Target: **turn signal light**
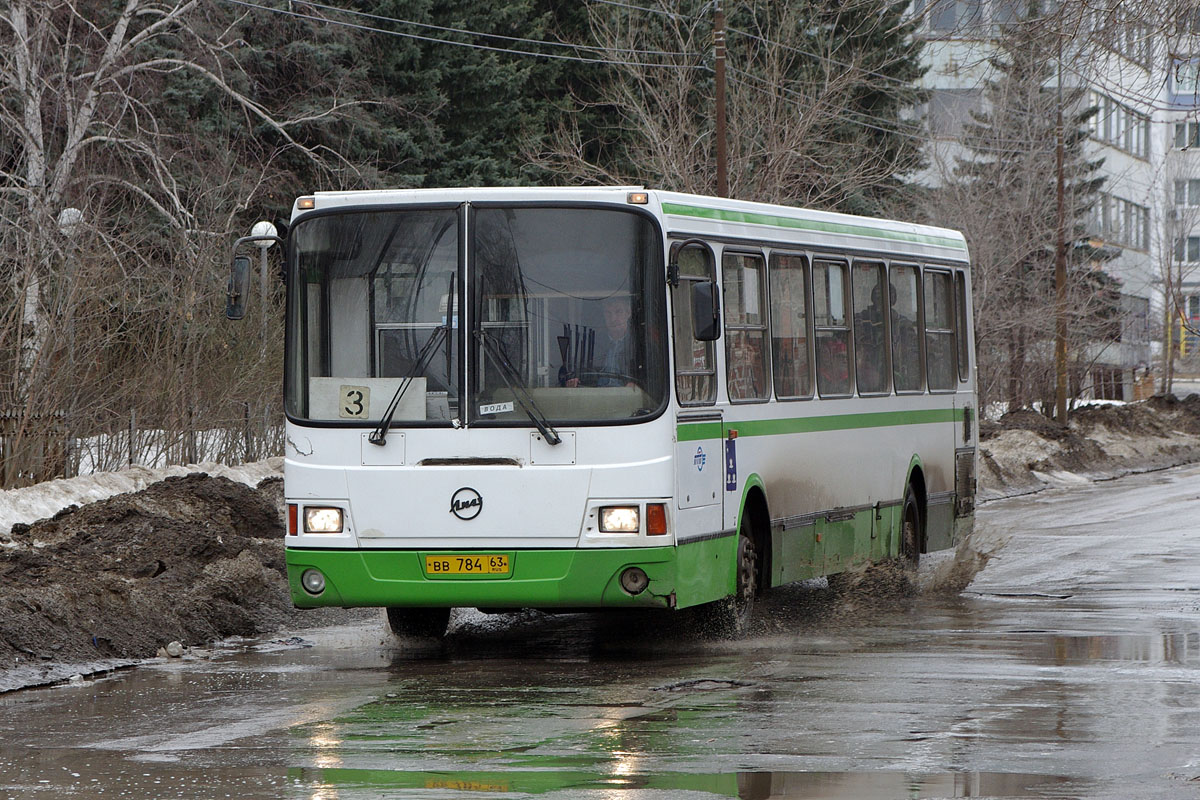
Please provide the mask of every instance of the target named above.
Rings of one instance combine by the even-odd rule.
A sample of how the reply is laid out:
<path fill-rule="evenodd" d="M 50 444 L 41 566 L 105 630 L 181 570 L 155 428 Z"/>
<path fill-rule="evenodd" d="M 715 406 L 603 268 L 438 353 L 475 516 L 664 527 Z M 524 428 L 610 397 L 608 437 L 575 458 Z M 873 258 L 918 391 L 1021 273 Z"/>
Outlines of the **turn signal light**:
<path fill-rule="evenodd" d="M 646 507 L 646 529 L 647 535 L 665 535 L 667 532 L 667 522 L 665 508 L 665 504 L 659 503 L 649 503 Z"/>
<path fill-rule="evenodd" d="M 288 529 L 287 531 L 288 535 L 297 535 L 298 531 L 298 508 L 297 504 L 288 504 Z"/>

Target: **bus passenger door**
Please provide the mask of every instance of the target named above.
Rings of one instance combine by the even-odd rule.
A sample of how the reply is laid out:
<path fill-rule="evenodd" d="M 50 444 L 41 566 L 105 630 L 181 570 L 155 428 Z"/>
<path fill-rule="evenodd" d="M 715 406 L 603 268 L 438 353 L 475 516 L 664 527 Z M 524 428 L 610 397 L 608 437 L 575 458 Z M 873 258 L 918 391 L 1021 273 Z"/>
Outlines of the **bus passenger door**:
<path fill-rule="evenodd" d="M 715 407 L 717 383 L 714 341 L 720 336 L 719 296 L 717 288 L 714 257 L 710 248 L 700 240 L 691 240 L 673 245 L 671 256 L 671 275 L 672 332 L 676 396 L 680 406 L 675 437 L 677 528 L 676 541 L 681 544 L 722 532 L 723 466 L 722 436 L 723 430 L 721 411 Z"/>
<path fill-rule="evenodd" d="M 716 533 L 723 529 L 722 508 L 724 470 L 722 444 L 722 415 L 718 412 L 709 411 L 701 414 L 682 412 L 677 417 L 676 465 L 676 491 L 678 512 L 677 541 L 681 543 Z"/>

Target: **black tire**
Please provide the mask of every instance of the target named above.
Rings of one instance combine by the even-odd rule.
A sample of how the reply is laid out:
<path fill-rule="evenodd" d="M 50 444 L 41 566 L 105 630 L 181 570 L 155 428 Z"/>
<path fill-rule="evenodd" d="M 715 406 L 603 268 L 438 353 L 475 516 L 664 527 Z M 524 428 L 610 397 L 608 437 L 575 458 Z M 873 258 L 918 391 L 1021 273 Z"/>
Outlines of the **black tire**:
<path fill-rule="evenodd" d="M 900 539 L 900 557 L 907 567 L 915 570 L 919 564 L 924 532 L 922 515 L 916 494 L 910 484 L 906 492 L 902 512 Z"/>
<path fill-rule="evenodd" d="M 740 638 L 746 635 L 750 629 L 754 599 L 758 592 L 758 557 L 757 548 L 743 521 L 743 528 L 739 535 L 737 558 L 737 574 L 735 594 L 698 607 L 699 624 L 703 633 L 719 638 Z"/>
<path fill-rule="evenodd" d="M 451 608 L 399 608 L 391 607 L 386 609 L 389 626 L 395 635 L 401 637 L 441 638 L 446 634 Z"/>

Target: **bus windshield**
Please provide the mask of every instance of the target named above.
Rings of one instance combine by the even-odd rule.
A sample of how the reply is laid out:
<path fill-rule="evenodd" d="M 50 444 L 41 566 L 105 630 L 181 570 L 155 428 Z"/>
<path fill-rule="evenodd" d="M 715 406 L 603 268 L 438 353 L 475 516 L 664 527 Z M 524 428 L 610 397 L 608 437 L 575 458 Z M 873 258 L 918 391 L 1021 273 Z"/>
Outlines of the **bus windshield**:
<path fill-rule="evenodd" d="M 288 412 L 295 419 L 354 424 L 378 423 L 394 402 L 393 425 L 538 426 L 635 420 L 657 414 L 667 401 L 665 284 L 660 234 L 650 218 L 627 210 L 590 207 L 488 207 L 460 208 L 357 211 L 303 218 L 293 227 L 288 318 Z"/>

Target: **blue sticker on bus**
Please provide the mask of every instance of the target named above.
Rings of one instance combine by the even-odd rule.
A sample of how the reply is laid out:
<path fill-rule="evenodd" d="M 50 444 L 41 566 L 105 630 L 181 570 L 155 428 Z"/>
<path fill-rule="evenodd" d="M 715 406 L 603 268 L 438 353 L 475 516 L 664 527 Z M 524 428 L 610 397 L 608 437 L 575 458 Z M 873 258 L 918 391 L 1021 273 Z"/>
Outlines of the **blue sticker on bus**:
<path fill-rule="evenodd" d="M 693 459 L 693 462 L 698 472 L 702 471 L 707 459 L 702 447 L 698 447 Z"/>
<path fill-rule="evenodd" d="M 737 487 L 736 449 L 735 448 L 736 440 L 732 439 L 725 439 L 726 491 L 736 491 Z"/>

